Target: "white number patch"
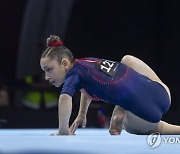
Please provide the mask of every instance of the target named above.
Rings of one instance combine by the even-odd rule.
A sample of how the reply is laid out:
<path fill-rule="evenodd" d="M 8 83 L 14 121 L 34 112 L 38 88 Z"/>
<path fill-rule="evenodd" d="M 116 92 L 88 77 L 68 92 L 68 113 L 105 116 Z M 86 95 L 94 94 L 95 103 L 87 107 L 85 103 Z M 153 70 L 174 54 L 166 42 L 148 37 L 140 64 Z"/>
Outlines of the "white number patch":
<path fill-rule="evenodd" d="M 114 76 L 120 65 L 120 63 L 108 60 L 103 60 L 100 62 L 96 63 L 96 67 L 97 69 L 102 71 L 103 72 L 111 76 Z"/>

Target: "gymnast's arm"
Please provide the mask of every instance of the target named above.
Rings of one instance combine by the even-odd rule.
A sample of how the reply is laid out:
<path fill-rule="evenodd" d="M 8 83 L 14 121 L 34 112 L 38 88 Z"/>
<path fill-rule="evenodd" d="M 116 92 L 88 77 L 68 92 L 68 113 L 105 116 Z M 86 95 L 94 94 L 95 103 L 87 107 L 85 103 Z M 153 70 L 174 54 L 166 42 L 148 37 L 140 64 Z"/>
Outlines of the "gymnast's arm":
<path fill-rule="evenodd" d="M 74 133 L 79 126 L 80 125 L 82 125 L 83 129 L 85 127 L 87 122 L 86 117 L 89 105 L 90 105 L 91 101 L 91 99 L 86 96 L 82 91 L 81 94 L 80 105 L 78 115 L 73 123 L 70 128 L 71 132 Z"/>
<path fill-rule="evenodd" d="M 69 128 L 69 120 L 71 115 L 72 109 L 72 97 L 70 95 L 66 94 L 61 94 L 59 98 L 58 110 L 59 118 L 59 135 L 72 135 L 72 134 Z"/>

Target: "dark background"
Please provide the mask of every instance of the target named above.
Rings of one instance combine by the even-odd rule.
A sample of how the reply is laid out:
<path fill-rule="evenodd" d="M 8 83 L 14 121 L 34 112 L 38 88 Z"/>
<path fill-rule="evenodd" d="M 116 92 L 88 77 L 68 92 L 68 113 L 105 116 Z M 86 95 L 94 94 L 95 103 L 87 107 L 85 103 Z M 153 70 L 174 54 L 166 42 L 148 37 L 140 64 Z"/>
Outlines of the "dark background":
<path fill-rule="evenodd" d="M 172 104 L 170 110 L 164 115 L 163 120 L 175 124 L 180 124 L 180 114 L 179 77 L 180 79 L 179 68 L 180 42 L 180 0 L 147 0 L 149 1 L 141 0 L 110 0 L 75 0 L 64 38 L 64 43 L 73 53 L 76 58 L 84 57 L 88 56 L 105 58 L 113 60 L 120 61 L 123 56 L 127 54 L 133 55 L 141 59 L 151 67 L 157 74 L 163 82 L 167 84 L 171 91 L 172 97 Z M 1 66 L 0 71 L 5 78 L 10 89 L 11 103 L 13 106 L 14 91 L 16 91 L 16 68 L 20 36 L 25 7 L 28 1 L 26 0 L 20 0 L 16 1 L 10 0 L 1 2 L 0 9 L 0 28 L 1 32 L 0 41 L 0 62 Z M 17 127 L 57 127 L 57 110 L 50 111 L 42 110 L 38 111 L 24 110 L 18 110 L 14 107 L 11 112 L 1 111 L 1 118 L 6 118 L 10 122 L 5 126 L 10 128 Z M 89 113 L 89 120 L 92 126 L 98 126 L 92 121 L 94 111 L 92 109 Z"/>

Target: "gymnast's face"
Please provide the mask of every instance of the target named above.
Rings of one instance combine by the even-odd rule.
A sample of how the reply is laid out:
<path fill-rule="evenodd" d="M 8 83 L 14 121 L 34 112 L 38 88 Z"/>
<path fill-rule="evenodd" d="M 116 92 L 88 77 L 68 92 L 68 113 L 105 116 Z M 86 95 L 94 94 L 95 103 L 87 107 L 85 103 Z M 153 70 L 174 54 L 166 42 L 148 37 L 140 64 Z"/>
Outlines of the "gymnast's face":
<path fill-rule="evenodd" d="M 62 59 L 61 63 L 60 61 L 59 63 L 56 59 L 51 59 L 48 57 L 43 57 L 45 58 L 41 58 L 40 63 L 42 69 L 45 73 L 45 80 L 47 80 L 53 85 L 56 87 L 60 87 L 63 83 L 64 82 L 66 73 L 68 69 L 68 61 L 66 59 Z"/>

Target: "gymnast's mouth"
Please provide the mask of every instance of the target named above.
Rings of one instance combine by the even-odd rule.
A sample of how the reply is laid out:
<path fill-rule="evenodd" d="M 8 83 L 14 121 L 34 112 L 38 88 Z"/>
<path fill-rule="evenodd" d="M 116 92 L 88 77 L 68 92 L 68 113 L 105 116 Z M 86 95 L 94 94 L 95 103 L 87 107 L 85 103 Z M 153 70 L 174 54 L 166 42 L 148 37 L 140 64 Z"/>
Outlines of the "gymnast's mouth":
<path fill-rule="evenodd" d="M 54 85 L 55 83 L 55 81 L 50 81 L 50 84 Z"/>

